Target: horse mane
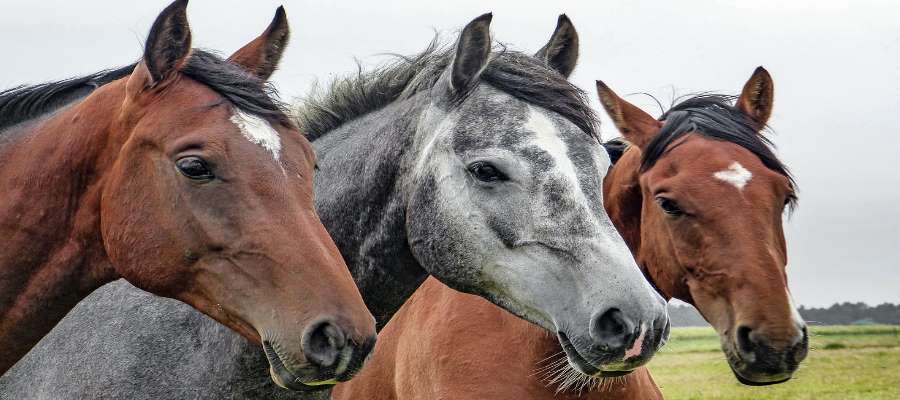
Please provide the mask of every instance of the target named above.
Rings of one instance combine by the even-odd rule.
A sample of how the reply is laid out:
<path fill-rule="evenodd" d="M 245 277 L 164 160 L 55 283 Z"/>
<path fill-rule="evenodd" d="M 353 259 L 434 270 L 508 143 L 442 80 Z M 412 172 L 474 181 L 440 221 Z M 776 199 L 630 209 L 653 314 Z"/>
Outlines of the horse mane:
<path fill-rule="evenodd" d="M 181 73 L 207 86 L 228 100 L 240 110 L 288 125 L 293 125 L 285 112 L 286 108 L 277 98 L 277 92 L 268 84 L 234 64 L 208 51 L 195 49 Z M 29 86 L 20 86 L 0 92 L 0 130 L 54 111 L 77 100 L 85 97 L 101 86 L 130 75 L 137 63 L 112 70 L 105 70 L 89 75 Z"/>
<path fill-rule="evenodd" d="M 112 70 L 106 70 L 85 76 L 28 86 L 24 85 L 16 87 L 0 92 L 0 129 L 14 125 L 53 111 L 70 103 L 86 96 L 99 87 L 113 81 L 129 75 L 136 65 L 135 64 Z"/>
<path fill-rule="evenodd" d="M 393 55 L 394 59 L 365 73 L 360 65 L 355 75 L 335 78 L 324 92 L 314 89 L 312 93 L 301 101 L 295 112 L 297 123 L 310 140 L 315 140 L 330 131 L 356 118 L 379 109 L 395 101 L 407 99 L 419 93 L 431 90 L 453 59 L 455 47 L 442 45 L 436 37 L 422 52 L 412 56 Z M 598 120 L 587 100 L 586 93 L 572 84 L 563 76 L 533 56 L 501 47 L 492 53 L 491 58 L 480 77 L 481 81 L 518 99 L 560 114 L 593 138 L 600 138 L 597 132 Z"/>
<path fill-rule="evenodd" d="M 295 125 L 286 113 L 287 107 L 279 98 L 277 91 L 272 85 L 247 71 L 243 68 L 209 51 L 194 49 L 189 60 L 180 72 L 196 81 L 205 85 L 225 98 L 242 111 L 289 126 Z"/>
<path fill-rule="evenodd" d="M 623 156 L 625 152 L 629 148 L 630 144 L 622 138 L 614 138 L 601 144 L 607 152 L 609 156 L 611 161 L 611 165 L 615 165 L 619 159 Z"/>
<path fill-rule="evenodd" d="M 746 149 L 757 156 L 765 166 L 788 178 L 792 187 L 796 190 L 796 182 L 788 169 L 773 152 L 774 144 L 766 137 L 760 134 L 756 123 L 734 106 L 736 96 L 713 94 L 698 94 L 679 102 L 663 113 L 659 120 L 664 123 L 660 130 L 643 151 L 641 163 L 641 171 L 645 171 L 670 150 L 672 144 L 689 133 L 698 133 L 709 138 L 734 143 Z M 789 206 L 793 209 L 798 199 L 793 193 L 789 201 Z"/>

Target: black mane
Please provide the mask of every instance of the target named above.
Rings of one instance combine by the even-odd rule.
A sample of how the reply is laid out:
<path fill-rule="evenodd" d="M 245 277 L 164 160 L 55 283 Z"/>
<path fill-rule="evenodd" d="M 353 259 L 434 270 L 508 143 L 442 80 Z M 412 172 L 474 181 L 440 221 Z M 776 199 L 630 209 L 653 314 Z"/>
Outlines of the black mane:
<path fill-rule="evenodd" d="M 611 164 L 614 166 L 623 155 L 629 146 L 628 142 L 621 138 L 615 138 L 608 141 L 602 143 L 602 145 L 607 152 L 610 158 Z"/>
<path fill-rule="evenodd" d="M 288 125 L 292 125 L 275 91 L 271 86 L 234 64 L 210 52 L 195 49 L 181 73 L 207 86 L 229 101 L 240 110 Z M 82 77 L 73 78 L 30 86 L 20 86 L 0 92 L 0 130 L 45 114 L 85 97 L 101 86 L 129 75 L 135 69 L 136 63 L 113 70 L 106 70 Z"/>
<path fill-rule="evenodd" d="M 210 52 L 195 49 L 187 63 L 180 72 L 185 75 L 207 86 L 222 96 L 239 109 L 254 115 L 289 126 L 294 126 L 285 111 L 286 107 L 278 98 L 277 92 L 273 86 L 245 70 L 241 67 Z"/>
<path fill-rule="evenodd" d="M 665 123 L 643 152 L 641 170 L 645 171 L 670 150 L 672 144 L 689 133 L 694 132 L 716 140 L 721 140 L 736 144 L 748 150 L 757 156 L 765 166 L 788 178 L 796 191 L 796 183 L 788 169 L 771 150 L 774 146 L 769 139 L 759 133 L 757 125 L 747 116 L 733 105 L 735 97 L 731 96 L 708 94 L 701 94 L 686 99 L 673 106 L 658 119 Z M 792 206 L 797 200 L 793 195 L 790 201 Z"/>
<path fill-rule="evenodd" d="M 392 62 L 368 72 L 359 71 L 356 75 L 334 80 L 325 92 L 315 93 L 306 98 L 297 109 L 295 113 L 299 125 L 308 138 L 313 140 L 347 122 L 363 115 L 377 110 L 392 102 L 409 98 L 416 94 L 430 90 L 436 83 L 443 72 L 451 63 L 455 52 L 453 47 L 440 46 L 436 39 L 422 52 L 413 56 L 397 56 Z M 594 112 L 589 105 L 585 92 L 575 86 L 564 77 L 533 56 L 501 47 L 491 55 L 491 59 L 480 77 L 481 81 L 518 99 L 562 115 L 592 137 L 599 138 L 597 131 L 598 121 Z"/>
<path fill-rule="evenodd" d="M 86 96 L 99 87 L 130 74 L 136 65 L 131 65 L 112 70 L 106 70 L 82 77 L 73 78 L 30 86 L 20 86 L 0 92 L 0 130 L 48 113 Z"/>

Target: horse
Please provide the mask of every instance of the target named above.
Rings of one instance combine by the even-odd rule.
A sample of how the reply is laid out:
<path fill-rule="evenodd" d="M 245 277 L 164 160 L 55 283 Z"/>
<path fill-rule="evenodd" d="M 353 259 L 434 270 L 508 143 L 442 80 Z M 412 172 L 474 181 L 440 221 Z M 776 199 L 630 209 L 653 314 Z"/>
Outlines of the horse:
<path fill-rule="evenodd" d="M 315 211 L 312 187 L 315 153 L 264 83 L 276 68 L 289 35 L 283 8 L 263 36 L 245 46 L 229 61 L 211 53 L 191 48 L 191 33 L 186 14 L 187 0 L 171 2 L 158 16 L 149 32 L 141 61 L 130 66 L 85 77 L 34 86 L 23 86 L 0 93 L 0 235 L 4 238 L 0 247 L 0 374 L 7 371 L 83 298 L 105 283 L 122 278 L 144 291 L 181 301 L 265 349 L 273 378 L 280 385 L 300 390 L 352 377 L 374 345 L 375 325 L 341 257 Z"/>
<path fill-rule="evenodd" d="M 571 71 L 571 44 L 568 40 L 548 46 L 542 59 L 507 49 L 494 49 L 489 31 L 491 14 L 482 15 L 466 25 L 451 48 L 433 42 L 425 51 L 332 83 L 328 90 L 308 98 L 294 114 L 319 155 L 315 186 L 317 210 L 345 259 L 368 306 L 382 327 L 429 274 L 457 290 L 474 293 L 555 333 L 579 367 L 587 373 L 618 376 L 645 363 L 659 347 L 668 325 L 663 298 L 645 281 L 626 246 L 603 209 L 600 184 L 611 162 L 598 143 L 595 117 L 584 92 L 572 85 L 559 71 Z M 297 398 L 259 378 L 257 364 L 264 360 L 259 351 L 179 304 L 146 297 L 112 301 L 100 297 L 83 301 L 44 345 L 0 381 L 0 392 L 27 399 L 45 395 L 91 396 L 101 386 L 111 396 L 133 398 Z M 149 331 L 162 336 L 184 324 L 198 332 L 193 339 L 170 335 L 166 346 L 157 348 L 136 333 Z M 99 333 L 125 340 L 85 351 L 73 349 L 69 342 Z M 149 320 L 107 320 L 109 313 L 124 308 L 156 317 Z M 56 366 L 79 365 L 84 372 L 55 375 L 50 384 L 44 362 Z M 213 367 L 222 369 L 215 379 L 195 373 Z M 118 296 L 134 290 L 123 284 L 109 287 Z M 607 283 L 591 279 L 599 274 L 611 277 Z"/>
<path fill-rule="evenodd" d="M 597 83 L 601 103 L 632 147 L 615 140 L 607 144 L 615 163 L 604 182 L 605 206 L 615 225 L 623 234 L 645 273 L 667 298 L 679 298 L 696 306 L 721 334 L 723 350 L 740 382 L 755 385 L 779 383 L 789 379 L 806 354 L 808 340 L 805 326 L 792 305 L 785 276 L 786 252 L 781 223 L 783 210 L 796 202 L 795 186 L 787 169 L 773 154 L 766 139 L 759 134 L 772 110 L 774 86 L 770 75 L 762 67 L 753 74 L 733 107 L 729 97 L 706 95 L 689 98 L 671 108 L 658 121 L 622 99 L 603 83 Z M 521 320 L 476 297 L 453 291 L 435 280 L 427 280 L 380 333 L 373 360 L 357 378 L 334 388 L 334 400 L 365 398 L 374 400 L 439 398 L 454 399 L 662 399 L 662 395 L 645 368 L 617 380 L 597 379 L 573 372 L 562 360 L 560 346 L 541 328 Z M 511 355 L 520 362 L 512 367 L 503 361 Z M 475 327 L 490 334 L 473 334 Z M 445 355 L 446 348 L 457 350 Z"/>

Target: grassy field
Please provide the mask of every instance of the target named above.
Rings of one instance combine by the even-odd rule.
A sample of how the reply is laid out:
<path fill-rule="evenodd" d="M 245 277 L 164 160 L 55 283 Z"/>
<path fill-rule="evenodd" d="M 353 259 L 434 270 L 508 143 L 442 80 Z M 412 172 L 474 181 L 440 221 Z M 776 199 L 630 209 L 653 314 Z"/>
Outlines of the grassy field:
<path fill-rule="evenodd" d="M 648 366 L 668 400 L 689 399 L 830 399 L 853 400 L 900 399 L 900 326 L 871 325 L 867 326 L 820 326 L 811 328 L 811 349 L 808 357 L 792 380 L 779 385 L 764 387 L 749 387 L 738 384 L 729 369 L 720 350 L 718 338 L 711 328 L 673 328 L 671 340 Z"/>

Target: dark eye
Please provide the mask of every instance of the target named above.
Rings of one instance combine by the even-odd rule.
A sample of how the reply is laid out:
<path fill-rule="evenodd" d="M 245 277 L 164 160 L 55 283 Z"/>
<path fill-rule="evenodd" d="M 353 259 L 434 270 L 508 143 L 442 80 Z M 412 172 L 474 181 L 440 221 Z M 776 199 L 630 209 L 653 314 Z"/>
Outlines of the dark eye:
<path fill-rule="evenodd" d="M 784 201 L 784 206 L 788 206 L 795 202 L 797 199 L 797 198 L 796 194 L 792 193 L 788 195 Z"/>
<path fill-rule="evenodd" d="M 176 166 L 183 175 L 193 180 L 200 181 L 208 181 L 213 180 L 214 176 L 206 161 L 199 157 L 195 156 L 189 156 L 178 159 L 176 162 Z"/>
<path fill-rule="evenodd" d="M 684 211 L 678 206 L 676 202 L 668 198 L 662 197 L 657 197 L 656 201 L 660 207 L 666 214 L 674 216 L 679 216 L 684 215 Z"/>
<path fill-rule="evenodd" d="M 478 161 L 480 162 L 475 162 L 469 165 L 468 169 L 473 176 L 477 179 L 484 182 L 488 182 L 505 181 L 509 178 L 501 172 L 493 165 L 489 163 Z"/>

